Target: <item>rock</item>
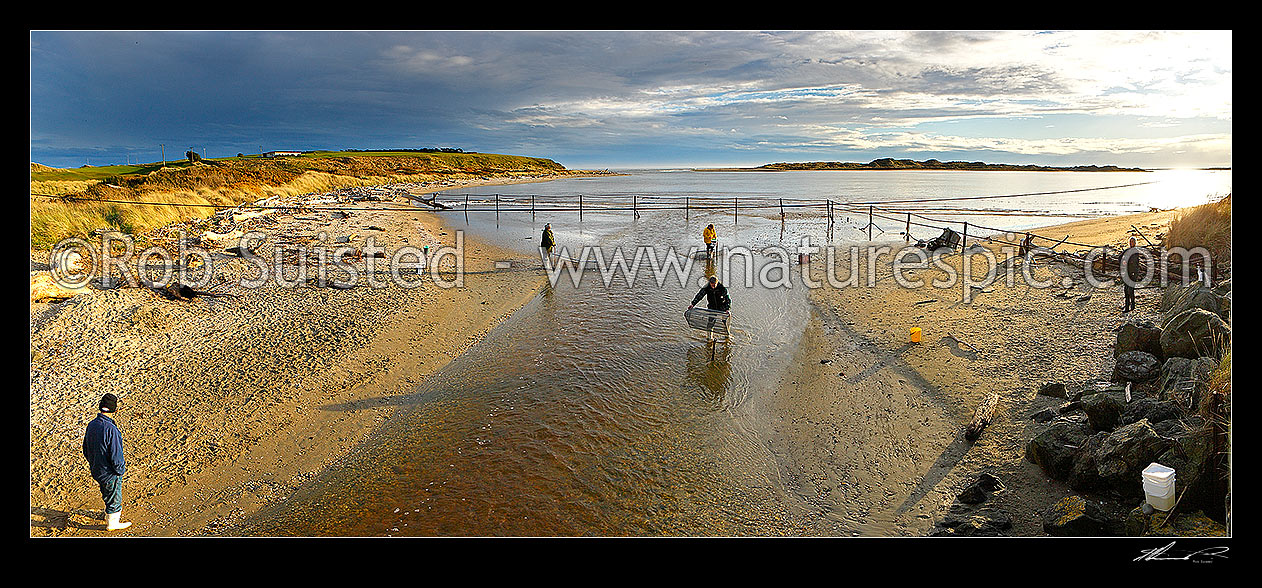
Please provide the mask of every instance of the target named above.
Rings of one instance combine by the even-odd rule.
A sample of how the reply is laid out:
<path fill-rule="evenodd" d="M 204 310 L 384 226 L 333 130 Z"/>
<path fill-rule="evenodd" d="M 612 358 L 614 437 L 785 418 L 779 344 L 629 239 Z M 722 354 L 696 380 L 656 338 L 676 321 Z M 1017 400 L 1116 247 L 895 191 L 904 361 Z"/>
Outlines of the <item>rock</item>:
<path fill-rule="evenodd" d="M 997 492 L 1002 490 L 1005 488 L 1000 479 L 993 475 L 988 473 L 982 473 L 979 477 L 976 483 L 981 489 L 987 492 Z"/>
<path fill-rule="evenodd" d="M 1213 289 L 1201 286 L 1197 283 L 1195 287 L 1184 290 L 1172 304 L 1169 308 L 1162 312 L 1163 327 L 1180 314 L 1192 309 L 1199 309 L 1216 314 L 1221 318 L 1226 318 L 1229 314 L 1230 302 L 1225 297 L 1216 293 Z"/>
<path fill-rule="evenodd" d="M 1093 432 L 1086 423 L 1066 419 L 1056 421 L 1044 431 L 1035 437 L 1026 445 L 1025 456 L 1028 461 L 1040 466 L 1049 477 L 1060 480 L 1066 478 L 1072 469 L 1075 456 Z"/>
<path fill-rule="evenodd" d="M 1105 430 L 1094 434 L 1086 439 L 1080 450 L 1075 456 L 1069 473 L 1066 478 L 1066 483 L 1073 489 L 1084 492 L 1091 492 L 1096 490 L 1100 485 L 1096 459 L 1098 453 L 1109 433 Z"/>
<path fill-rule="evenodd" d="M 1182 417 L 1182 411 L 1175 402 L 1146 398 L 1141 398 L 1125 406 L 1120 415 L 1117 424 L 1122 425 L 1130 424 L 1146 418 L 1150 423 L 1155 424 L 1171 419 L 1176 419 Z"/>
<path fill-rule="evenodd" d="M 957 497 L 958 501 L 968 504 L 978 504 L 984 502 L 987 498 L 986 493 L 975 483 L 966 487 Z"/>
<path fill-rule="evenodd" d="M 1060 398 L 1068 398 L 1068 396 L 1065 385 L 1063 383 L 1053 382 L 1045 383 L 1040 386 L 1038 392 L 1039 395 L 1050 396 Z"/>
<path fill-rule="evenodd" d="M 1144 351 L 1160 358 L 1162 354 L 1160 339 L 1162 329 L 1147 322 L 1128 322 L 1119 329 L 1113 351 L 1115 359 L 1124 353 L 1132 351 Z"/>
<path fill-rule="evenodd" d="M 1029 417 L 1036 422 L 1042 423 L 1050 421 L 1056 418 L 1060 413 L 1055 407 L 1049 407 L 1034 413 Z"/>
<path fill-rule="evenodd" d="M 982 473 L 975 481 L 964 489 L 956 498 L 961 502 L 967 504 L 978 504 L 985 501 L 988 497 L 987 492 L 994 492 L 1002 490 L 1004 486 L 998 478 L 988 473 Z"/>
<path fill-rule="evenodd" d="M 1146 419 L 1134 423 L 1120 427 L 1105 436 L 1097 437 L 1091 445 L 1085 449 L 1077 463 L 1070 463 L 1071 485 L 1074 489 L 1101 491 L 1124 500 L 1142 499 L 1141 473 L 1143 469 L 1160 458 L 1173 444 L 1171 439 L 1158 435 Z"/>
<path fill-rule="evenodd" d="M 1174 306 L 1178 299 L 1188 292 L 1204 285 L 1200 282 L 1193 282 L 1187 285 L 1182 285 L 1178 283 L 1171 283 L 1164 288 L 1161 299 L 1159 303 L 1159 312 L 1164 313 Z"/>
<path fill-rule="evenodd" d="M 1063 415 L 1081 409 L 1081 400 L 1074 400 L 1060 405 L 1056 410 L 1059 414 Z"/>
<path fill-rule="evenodd" d="M 1169 516 L 1162 514 L 1156 514 L 1150 518 L 1148 527 L 1143 536 L 1172 537 L 1227 537 L 1226 527 L 1200 511 L 1184 512 L 1177 510 L 1171 512 Z"/>
<path fill-rule="evenodd" d="M 1078 495 L 1065 497 L 1042 513 L 1043 530 L 1051 536 L 1070 537 L 1111 536 L 1109 520 L 1098 505 Z"/>
<path fill-rule="evenodd" d="M 1169 450 L 1153 460 L 1176 470 L 1175 492 L 1179 499 L 1179 504 L 1189 512 L 1193 510 L 1202 510 L 1218 516 L 1223 515 L 1223 500 L 1226 490 L 1225 480 L 1221 481 L 1215 470 L 1216 460 L 1212 429 L 1207 426 L 1193 427 L 1181 426 L 1169 431 L 1169 436 L 1173 441 Z"/>
<path fill-rule="evenodd" d="M 1157 397 L 1162 400 L 1170 400 L 1187 407 L 1196 406 L 1207 390 L 1210 377 L 1218 366 L 1218 361 L 1210 356 L 1193 359 L 1181 357 L 1172 357 L 1163 364 L 1158 383 Z"/>
<path fill-rule="evenodd" d="M 1125 536 L 1134 537 L 1142 536 L 1148 531 L 1154 509 L 1145 502 L 1129 512 L 1123 524 L 1123 532 Z"/>
<path fill-rule="evenodd" d="M 1153 429 L 1159 435 L 1171 439 L 1176 439 L 1186 434 L 1190 431 L 1203 427 L 1205 423 L 1204 419 L 1197 415 L 1190 415 L 1184 418 L 1167 420 L 1153 424 Z"/>
<path fill-rule="evenodd" d="M 1126 405 L 1111 394 L 1095 394 L 1085 398 L 1082 402 L 1082 407 L 1087 416 L 1090 427 L 1097 431 L 1110 431 L 1118 424 L 1121 415 Z"/>
<path fill-rule="evenodd" d="M 1183 357 L 1195 359 L 1201 357 L 1219 357 L 1226 347 L 1230 340 L 1231 329 L 1218 315 L 1200 308 L 1194 308 L 1185 311 L 1174 317 L 1168 322 L 1162 332 L 1160 339 L 1164 357 Z"/>
<path fill-rule="evenodd" d="M 937 537 L 946 536 L 1004 536 L 1004 531 L 1012 528 L 1012 517 L 1005 512 L 995 512 L 990 514 L 966 516 L 950 514 L 938 524 L 936 529 L 928 535 Z"/>
<path fill-rule="evenodd" d="M 1113 382 L 1144 382 L 1155 378 L 1160 375 L 1162 363 L 1155 355 L 1144 351 L 1127 351 L 1118 356 L 1113 373 Z"/>

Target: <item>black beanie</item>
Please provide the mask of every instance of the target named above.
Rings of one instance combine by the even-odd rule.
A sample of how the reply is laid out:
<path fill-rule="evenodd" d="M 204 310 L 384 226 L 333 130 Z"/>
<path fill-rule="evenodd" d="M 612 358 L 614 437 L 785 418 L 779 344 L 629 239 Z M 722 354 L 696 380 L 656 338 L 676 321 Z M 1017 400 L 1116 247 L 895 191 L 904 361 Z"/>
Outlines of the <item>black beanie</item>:
<path fill-rule="evenodd" d="M 111 393 L 106 393 L 99 402 L 99 411 L 113 413 L 117 411 L 117 397 Z"/>

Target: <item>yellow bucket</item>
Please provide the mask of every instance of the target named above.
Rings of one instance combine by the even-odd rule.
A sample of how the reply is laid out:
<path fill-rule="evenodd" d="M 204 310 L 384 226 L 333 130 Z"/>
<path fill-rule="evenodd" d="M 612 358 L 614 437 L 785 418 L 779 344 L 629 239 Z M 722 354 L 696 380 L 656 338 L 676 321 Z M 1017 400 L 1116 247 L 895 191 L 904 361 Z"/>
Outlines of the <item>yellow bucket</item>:
<path fill-rule="evenodd" d="M 919 343 L 921 340 L 922 330 L 918 327 L 914 327 L 910 329 L 910 338 L 911 342 L 915 343 Z"/>

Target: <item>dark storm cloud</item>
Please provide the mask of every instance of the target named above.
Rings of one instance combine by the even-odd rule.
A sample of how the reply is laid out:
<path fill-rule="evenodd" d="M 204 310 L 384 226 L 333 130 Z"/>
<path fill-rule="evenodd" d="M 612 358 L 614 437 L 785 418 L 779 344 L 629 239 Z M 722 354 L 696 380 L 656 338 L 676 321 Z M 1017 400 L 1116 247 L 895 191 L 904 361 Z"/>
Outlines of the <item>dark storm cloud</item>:
<path fill-rule="evenodd" d="M 31 36 L 31 158 L 79 160 L 88 155 L 131 154 L 156 160 L 158 142 L 176 148 L 206 144 L 211 157 L 256 149 L 451 146 L 490 151 L 529 148 L 543 156 L 608 154 L 612 160 L 646 145 L 688 143 L 692 149 L 792 149 L 802 145 L 832 145 L 877 150 L 892 137 L 912 147 L 922 140 L 907 133 L 916 125 L 936 121 L 1125 109 L 1138 100 L 1133 94 L 1115 100 L 1079 93 L 1085 70 L 1066 70 L 1071 62 L 1046 54 L 1071 55 L 1081 41 L 1073 35 L 1038 36 L 1014 32 L 689 31 L 483 32 L 451 31 L 241 32 L 34 32 Z M 1144 89 L 1162 78 L 1133 80 L 1130 87 Z"/>

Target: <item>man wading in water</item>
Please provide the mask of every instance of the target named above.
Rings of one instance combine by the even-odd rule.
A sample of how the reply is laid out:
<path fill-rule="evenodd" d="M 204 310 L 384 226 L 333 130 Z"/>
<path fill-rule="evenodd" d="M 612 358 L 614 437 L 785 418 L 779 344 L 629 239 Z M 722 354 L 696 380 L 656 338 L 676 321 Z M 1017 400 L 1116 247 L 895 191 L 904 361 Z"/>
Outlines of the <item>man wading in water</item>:
<path fill-rule="evenodd" d="M 713 255 L 716 244 L 717 235 L 713 224 L 709 224 L 703 231 L 703 240 L 706 246 L 707 258 L 709 259 L 713 259 Z"/>
<path fill-rule="evenodd" d="M 540 246 L 543 252 L 545 259 L 550 258 L 555 244 L 555 242 L 551 228 L 549 223 L 544 226 Z"/>
<path fill-rule="evenodd" d="M 731 301 L 728 295 L 726 287 L 719 283 L 716 276 L 710 276 L 707 285 L 702 287 L 689 306 L 689 310 L 693 309 L 697 302 L 703 297 L 707 298 L 707 309 L 714 311 L 725 312 L 730 316 L 730 309 Z M 730 328 L 729 323 L 725 322 L 725 336 L 730 338 Z M 713 338 L 713 324 L 715 319 L 711 318 L 709 322 L 711 329 L 708 337 Z"/>

